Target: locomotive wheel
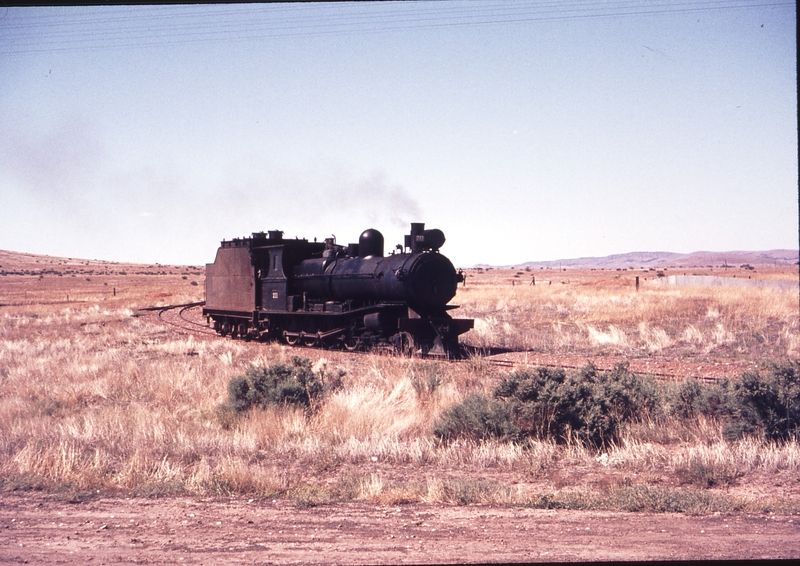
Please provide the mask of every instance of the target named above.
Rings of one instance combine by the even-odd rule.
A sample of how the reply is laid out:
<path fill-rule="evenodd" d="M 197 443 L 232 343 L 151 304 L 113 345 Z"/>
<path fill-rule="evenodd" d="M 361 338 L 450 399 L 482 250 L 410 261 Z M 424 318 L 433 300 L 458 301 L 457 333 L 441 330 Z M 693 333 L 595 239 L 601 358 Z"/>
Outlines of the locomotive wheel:
<path fill-rule="evenodd" d="M 346 336 L 342 339 L 342 343 L 346 351 L 355 351 L 361 346 L 361 342 L 359 338 L 349 335 L 351 336 Z"/>
<path fill-rule="evenodd" d="M 299 336 L 289 335 L 289 334 L 285 332 L 284 334 L 284 338 L 287 344 L 291 346 L 293 346 L 297 345 L 300 340 Z"/>

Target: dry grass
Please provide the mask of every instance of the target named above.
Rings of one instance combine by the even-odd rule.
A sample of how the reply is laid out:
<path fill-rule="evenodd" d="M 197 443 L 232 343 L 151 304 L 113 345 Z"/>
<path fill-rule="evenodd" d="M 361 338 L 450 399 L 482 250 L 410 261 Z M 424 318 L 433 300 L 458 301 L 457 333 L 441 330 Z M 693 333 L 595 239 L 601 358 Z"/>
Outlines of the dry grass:
<path fill-rule="evenodd" d="M 159 322 L 154 316 L 134 317 L 135 307 L 198 300 L 200 292 L 175 270 L 161 276 L 97 276 L 68 288 L 63 281 L 5 277 L 0 300 L 0 402 L 0 481 L 5 489 L 121 490 L 136 494 L 246 494 L 269 497 L 290 497 L 301 506 L 353 499 L 393 505 L 406 502 L 485 503 L 577 508 L 619 508 L 686 511 L 772 508 L 785 511 L 799 510 L 797 488 L 788 481 L 764 494 L 753 486 L 799 474 L 800 450 L 796 441 L 779 445 L 752 440 L 726 444 L 717 424 L 701 420 L 667 427 L 644 424 L 633 426 L 620 444 L 601 454 L 582 446 L 559 446 L 545 441 L 519 445 L 496 442 L 437 444 L 430 431 L 441 412 L 475 390 L 490 392 L 503 373 L 477 357 L 460 364 L 376 355 L 351 355 L 186 335 Z M 464 316 L 476 316 L 476 330 L 467 337 L 473 344 L 556 351 L 614 351 L 629 355 L 675 353 L 706 357 L 751 356 L 779 358 L 798 355 L 797 298 L 790 293 L 759 290 L 644 287 L 637 293 L 631 288 L 583 284 L 543 286 L 476 285 L 458 293 Z M 299 353 L 310 356 L 325 379 L 343 368 L 342 384 L 312 415 L 283 406 L 239 415 L 221 412 L 229 380 L 250 366 L 288 360 Z M 53 301 L 53 292 L 70 296 L 70 302 Z M 786 503 L 782 508 L 771 501 L 780 493 Z"/>
<path fill-rule="evenodd" d="M 800 327 L 798 323 L 798 292 L 794 290 L 698 286 L 670 287 L 644 281 L 638 292 L 633 287 L 616 284 L 526 285 L 478 285 L 460 290 L 458 301 L 462 308 L 461 315 L 475 318 L 475 331 L 467 336 L 467 342 L 480 347 L 492 346 L 541 352 L 566 351 L 590 355 L 611 353 L 629 356 L 643 356 L 655 354 L 713 358 L 728 360 L 797 357 L 800 353 Z"/>

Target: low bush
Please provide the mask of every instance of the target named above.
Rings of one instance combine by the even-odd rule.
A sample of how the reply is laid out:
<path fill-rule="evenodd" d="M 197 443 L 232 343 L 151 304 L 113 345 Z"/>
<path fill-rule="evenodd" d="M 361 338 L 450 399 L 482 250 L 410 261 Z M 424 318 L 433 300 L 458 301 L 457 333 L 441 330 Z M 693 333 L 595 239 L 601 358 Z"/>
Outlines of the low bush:
<path fill-rule="evenodd" d="M 712 385 L 705 385 L 695 380 L 687 380 L 680 384 L 658 384 L 651 378 L 630 373 L 627 364 L 620 364 L 610 371 L 599 371 L 591 365 L 569 373 L 559 368 L 541 367 L 512 373 L 497 386 L 491 399 L 483 395 L 472 395 L 443 413 L 434 429 L 434 434 L 445 442 L 456 438 L 518 440 L 528 438 L 551 439 L 561 443 L 575 441 L 598 447 L 607 446 L 617 441 L 622 424 L 649 418 L 657 419 L 670 415 L 684 420 L 702 416 L 714 419 L 721 424 L 724 437 L 730 441 L 754 434 L 770 440 L 786 440 L 800 436 L 800 361 L 768 364 L 762 371 L 750 371 L 733 380 L 724 380 Z"/>
<path fill-rule="evenodd" d="M 772 440 L 786 440 L 792 437 L 797 437 L 800 432 L 800 360 L 781 364 L 770 364 L 763 373 L 756 371 L 746 372 L 733 382 L 727 384 L 729 404 L 730 422 L 726 429 L 727 435 L 737 437 L 747 433 L 758 433 Z"/>
<path fill-rule="evenodd" d="M 542 367 L 514 372 L 502 381 L 494 390 L 494 400 L 482 395 L 472 395 L 443 413 L 434 429 L 434 434 L 444 440 L 462 437 L 477 439 L 496 438 L 509 440 L 526 438 L 553 439 L 559 442 L 579 441 L 599 447 L 615 441 L 622 423 L 650 415 L 659 406 L 657 386 L 652 379 L 637 376 L 629 372 L 627 364 L 620 364 L 611 371 L 601 372 L 591 365 L 570 373 L 558 368 L 554 369 Z"/>
<path fill-rule="evenodd" d="M 762 371 L 747 371 L 734 380 L 725 380 L 713 385 L 702 385 L 694 380 L 685 380 L 671 395 L 669 412 L 681 418 L 689 418 L 701 415 L 714 418 L 723 423 L 723 434 L 730 441 L 748 435 L 759 435 L 771 440 L 786 440 L 797 436 L 800 431 L 800 361 L 780 363 L 771 363 Z"/>
<path fill-rule="evenodd" d="M 324 392 L 325 388 L 319 374 L 313 371 L 311 360 L 294 355 L 290 364 L 276 363 L 269 366 L 249 367 L 243 376 L 234 377 L 228 384 L 228 405 L 235 411 L 242 411 L 255 407 L 265 408 L 270 405 L 294 405 L 311 409 Z"/>
<path fill-rule="evenodd" d="M 474 393 L 469 395 L 460 403 L 455 405 L 444 411 L 434 426 L 433 433 L 439 439 L 445 442 L 449 442 L 458 438 L 474 440 L 485 440 L 493 438 L 504 440 L 512 440 L 518 437 L 520 431 L 514 422 L 510 408 L 507 403 L 495 399 L 491 399 L 482 394 Z"/>
<path fill-rule="evenodd" d="M 514 372 L 495 389 L 495 396 L 509 400 L 516 421 L 525 435 L 542 439 L 550 438 L 560 442 L 577 440 L 596 446 L 606 445 L 616 440 L 620 424 L 649 414 L 656 404 L 656 385 L 651 379 L 637 376 L 629 372 L 627 364 L 620 364 L 611 371 L 600 372 L 592 365 L 568 373 L 561 369 L 538 368 L 533 371 Z"/>

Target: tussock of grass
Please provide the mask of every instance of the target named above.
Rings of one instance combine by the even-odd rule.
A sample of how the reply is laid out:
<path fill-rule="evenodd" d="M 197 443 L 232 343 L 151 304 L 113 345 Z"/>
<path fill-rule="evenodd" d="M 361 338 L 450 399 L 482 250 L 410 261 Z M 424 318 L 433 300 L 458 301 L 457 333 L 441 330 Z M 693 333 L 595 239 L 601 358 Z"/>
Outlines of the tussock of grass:
<path fill-rule="evenodd" d="M 604 505 L 610 508 L 628 511 L 665 512 L 684 513 L 694 515 L 700 515 L 718 512 L 728 512 L 745 510 L 747 502 L 722 494 L 705 491 L 684 489 L 673 489 L 656 486 L 638 485 L 619 488 L 613 491 L 603 501 Z"/>
<path fill-rule="evenodd" d="M 570 488 L 542 493 L 535 493 L 520 487 L 478 480 L 442 480 L 434 478 L 425 481 L 401 482 L 387 480 L 375 474 L 365 476 L 348 475 L 329 485 L 300 484 L 285 493 L 299 507 L 334 504 L 345 501 L 360 501 L 385 505 L 395 505 L 422 502 L 432 504 L 457 505 L 495 505 L 520 506 L 540 509 L 597 510 L 640 512 L 665 512 L 701 515 L 738 512 L 757 513 L 776 512 L 790 514 L 800 512 L 800 504 L 778 499 L 761 500 L 704 490 L 644 485 L 620 486 L 605 490 L 594 490 L 586 488 Z"/>
<path fill-rule="evenodd" d="M 715 513 L 730 513 L 734 512 L 759 513 L 776 512 L 790 514 L 800 512 L 800 507 L 797 503 L 778 499 L 762 500 L 703 490 L 644 485 L 618 487 L 606 493 L 582 489 L 569 489 L 538 495 L 523 505 L 531 507 L 551 509 L 592 510 L 604 510 L 642 512 L 663 512 L 682 513 L 690 515 L 707 515 Z"/>

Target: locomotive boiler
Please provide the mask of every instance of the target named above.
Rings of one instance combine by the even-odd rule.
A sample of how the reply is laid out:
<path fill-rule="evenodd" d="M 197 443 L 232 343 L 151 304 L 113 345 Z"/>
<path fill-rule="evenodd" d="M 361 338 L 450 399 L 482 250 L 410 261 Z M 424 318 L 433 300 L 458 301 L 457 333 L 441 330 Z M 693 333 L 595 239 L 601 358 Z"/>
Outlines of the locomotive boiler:
<path fill-rule="evenodd" d="M 448 304 L 464 277 L 439 250 L 446 240 L 441 230 L 425 228 L 423 223 L 413 223 L 404 243 L 384 256 L 384 238 L 378 230 L 366 229 L 355 244 L 337 245 L 334 238 L 311 242 L 305 239 L 284 239 L 281 231 L 257 232 L 250 237 L 221 242 L 214 262 L 206 267 L 206 300 L 203 313 L 219 334 L 237 338 L 281 340 L 291 345 L 300 344 L 321 347 L 341 347 L 351 350 L 389 344 L 403 352 L 445 357 L 455 355 L 458 350 L 458 337 L 473 327 L 473 319 L 452 318 L 448 312 L 458 307 Z"/>

